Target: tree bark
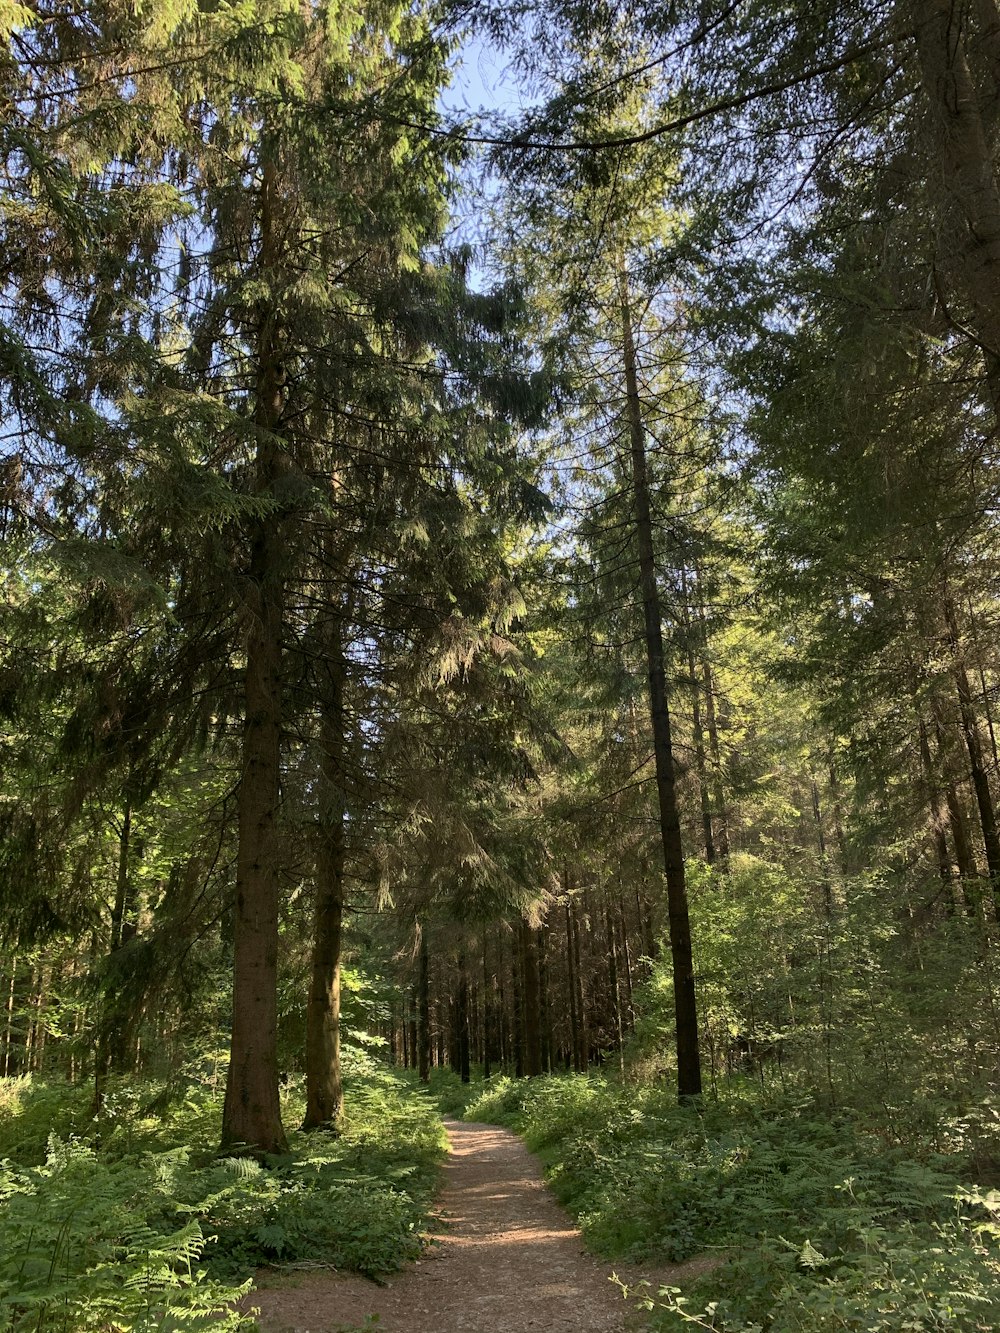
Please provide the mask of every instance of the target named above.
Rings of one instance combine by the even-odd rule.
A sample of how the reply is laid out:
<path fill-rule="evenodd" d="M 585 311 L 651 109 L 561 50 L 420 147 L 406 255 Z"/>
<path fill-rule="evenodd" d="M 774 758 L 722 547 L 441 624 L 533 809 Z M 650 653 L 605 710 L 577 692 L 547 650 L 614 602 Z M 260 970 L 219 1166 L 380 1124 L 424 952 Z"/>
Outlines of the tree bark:
<path fill-rule="evenodd" d="M 700 632 L 701 669 L 705 696 L 705 719 L 711 759 L 713 806 L 713 826 L 718 863 L 723 871 L 728 870 L 730 854 L 729 821 L 723 772 L 716 701 L 715 679 L 709 656 L 709 633 L 701 593 L 702 582 L 699 567 L 695 561 L 696 616 Z"/>
<path fill-rule="evenodd" d="M 523 969 L 519 933 L 512 939 L 511 958 L 512 1035 L 514 1072 L 516 1077 L 523 1077 L 525 1072 L 525 1027 Z"/>
<path fill-rule="evenodd" d="M 280 801 L 281 690 L 285 555 L 282 524 L 276 512 L 267 512 L 253 522 L 245 598 L 246 644 L 242 770 L 237 801 L 238 840 L 234 923 L 233 1024 L 223 1117 L 222 1145 L 226 1150 L 245 1148 L 256 1154 L 283 1153 L 288 1147 L 281 1120 L 277 1060 L 277 975 L 279 899 L 277 826 Z M 284 406 L 278 331 L 270 303 L 260 310 L 256 354 L 256 494 L 273 507 L 281 457 L 275 436 Z M 261 193 L 261 270 L 268 279 L 275 273 L 279 243 L 275 223 L 278 184 L 275 164 L 269 159 L 263 163 Z"/>
<path fill-rule="evenodd" d="M 323 681 L 323 713 L 320 737 L 321 758 L 319 823 L 317 833 L 316 877 L 310 987 L 307 1010 L 306 1055 L 307 1106 L 302 1128 L 339 1130 L 343 1109 L 343 1090 L 340 1057 L 341 962 L 346 846 L 345 756 L 347 740 L 345 702 L 346 664 L 339 616 L 331 611 L 324 636 Z"/>
<path fill-rule="evenodd" d="M 527 922 L 522 918 L 519 923 L 520 949 L 524 983 L 524 1060 L 525 1072 L 530 1078 L 542 1074 L 540 994 L 535 933 Z"/>
<path fill-rule="evenodd" d="M 963 20 L 968 23 L 968 10 L 950 0 L 913 0 L 913 14 L 923 90 L 937 137 L 936 173 L 943 188 L 946 250 L 942 257 L 944 270 L 950 273 L 968 309 L 968 320 L 984 358 L 994 411 L 1000 415 L 1000 196 L 986 124 L 968 62 Z M 988 20 L 982 36 L 989 38 L 996 20 L 984 3 L 980 5 Z"/>
<path fill-rule="evenodd" d="M 574 902 L 570 912 L 570 919 L 572 927 L 572 948 L 577 987 L 576 1003 L 577 1009 L 577 1028 L 578 1042 L 577 1055 L 573 1065 L 581 1072 L 587 1072 L 589 1065 L 589 1049 L 590 1041 L 586 989 L 582 968 L 579 919 Z"/>
<path fill-rule="evenodd" d="M 421 1083 L 429 1083 L 432 1049 L 430 1025 L 430 970 L 426 923 L 421 923 L 418 974 L 419 1059 L 419 1079 Z"/>
<path fill-rule="evenodd" d="M 988 872 L 995 908 L 1000 915 L 1000 835 L 987 770 L 983 759 L 981 737 L 974 707 L 972 691 L 962 656 L 957 620 L 951 598 L 945 597 L 945 614 L 950 644 L 954 657 L 953 672 L 958 697 L 962 732 L 968 753 L 970 772 L 979 812 Z"/>
<path fill-rule="evenodd" d="M 687 575 L 682 566 L 681 572 L 682 592 L 684 607 L 684 633 L 688 670 L 688 677 L 691 694 L 692 728 L 699 793 L 706 864 L 711 865 L 715 864 L 716 856 L 710 793 L 707 770 L 700 700 L 700 688 L 697 674 L 690 609 L 687 602 L 688 592 Z"/>
<path fill-rule="evenodd" d="M 580 1073 L 580 1045 L 577 994 L 578 990 L 574 943 L 573 926 L 570 901 L 567 895 L 565 906 L 567 981 L 569 996 L 570 1018 L 570 1039 L 573 1069 Z M 568 890 L 568 870 L 564 876 L 564 882 Z"/>
<path fill-rule="evenodd" d="M 934 772 L 926 724 L 919 719 L 919 750 L 926 791 L 926 798 L 930 815 L 932 835 L 939 873 L 944 889 L 946 906 L 950 915 L 954 915 L 957 909 L 957 903 L 946 834 L 946 815 L 939 785 Z"/>
<path fill-rule="evenodd" d="M 553 1063 L 552 1040 L 551 1005 L 549 982 L 548 949 L 549 925 L 546 919 L 536 933 L 538 978 L 539 982 L 541 1048 L 541 1060 L 543 1072 L 551 1072 Z"/>
<path fill-rule="evenodd" d="M 647 475 L 645 440 L 627 279 L 623 266 L 619 273 L 627 418 L 629 427 L 634 518 L 645 629 L 649 697 L 664 868 L 666 877 L 669 930 L 674 990 L 678 1097 L 683 1100 L 701 1095 L 702 1087 L 692 946 L 674 766 L 670 716 L 666 691 L 665 660 Z"/>
<path fill-rule="evenodd" d="M 469 1083 L 471 1078 L 470 1057 L 469 990 L 469 983 L 465 951 L 459 954 L 458 964 L 459 978 L 457 1012 L 458 1042 L 458 1059 L 460 1078 L 463 1083 Z"/>

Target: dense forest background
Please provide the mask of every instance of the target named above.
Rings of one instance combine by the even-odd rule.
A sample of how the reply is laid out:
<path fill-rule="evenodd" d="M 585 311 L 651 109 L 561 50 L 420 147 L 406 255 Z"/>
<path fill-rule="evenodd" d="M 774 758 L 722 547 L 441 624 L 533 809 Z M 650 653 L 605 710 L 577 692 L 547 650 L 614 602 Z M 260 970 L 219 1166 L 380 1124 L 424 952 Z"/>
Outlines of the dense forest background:
<path fill-rule="evenodd" d="M 170 1307 L 218 1323 L 222 1286 L 255 1261 L 343 1244 L 280 1161 L 313 1163 L 312 1181 L 367 1217 L 345 1262 L 378 1272 L 411 1252 L 440 1146 L 421 1083 L 561 1144 L 564 1189 L 607 1250 L 686 1254 L 745 1233 L 772 1235 L 703 1327 L 993 1329 L 998 1199 L 1000 660 L 997 425 L 1000 406 L 1000 13 L 994 0 L 648 6 L 333 4 L 1 0 L 0 468 L 0 1069 L 10 1258 L 0 1260 L 0 1323 L 107 1327 L 127 1298 L 81 1251 L 74 1280 L 62 1190 L 86 1190 L 121 1227 L 105 1240 L 120 1265 L 146 1255 L 145 1319 Z M 449 74 L 470 40 L 501 53 L 527 111 L 446 112 Z M 156 1180 L 166 1203 L 130 1251 L 131 1202 Z M 213 1207 L 228 1262 L 197 1270 Z M 675 1293 L 657 1298 L 664 1327 L 694 1319 Z M 67 1296 L 39 1253 L 66 1247 Z"/>

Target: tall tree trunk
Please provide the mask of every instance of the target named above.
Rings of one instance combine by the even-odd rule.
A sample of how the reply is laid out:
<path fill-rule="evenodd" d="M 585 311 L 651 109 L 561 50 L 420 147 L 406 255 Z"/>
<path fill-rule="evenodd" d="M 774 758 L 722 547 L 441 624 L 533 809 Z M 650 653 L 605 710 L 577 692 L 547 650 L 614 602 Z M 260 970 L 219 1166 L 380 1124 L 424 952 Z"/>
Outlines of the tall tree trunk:
<path fill-rule="evenodd" d="M 539 978 L 539 991 L 542 1068 L 544 1072 L 551 1072 L 553 1064 L 551 1006 L 549 982 L 548 950 L 549 926 L 546 918 L 536 933 L 538 978 Z"/>
<path fill-rule="evenodd" d="M 834 819 L 834 827 L 839 856 L 841 874 L 845 876 L 849 873 L 849 866 L 847 844 L 845 836 L 840 784 L 834 759 L 831 753 L 828 765 L 828 772 Z"/>
<path fill-rule="evenodd" d="M 525 1073 L 532 1077 L 541 1075 L 542 1068 L 540 994 L 535 933 L 523 917 L 519 923 L 520 948 L 524 983 L 524 1017 Z"/>
<path fill-rule="evenodd" d="M 418 998 L 415 987 L 409 998 L 409 1003 L 407 1027 L 407 1037 L 409 1052 L 409 1068 L 418 1068 L 418 1033 L 417 1010 Z"/>
<path fill-rule="evenodd" d="M 969 10 L 951 0 L 911 0 L 924 94 L 937 139 L 936 172 L 944 188 L 941 268 L 952 277 L 968 310 L 967 318 L 983 354 L 994 411 L 1000 415 L 1000 197 L 991 142 L 968 62 L 963 22 L 968 22 Z M 981 35 L 988 40 L 995 24 L 992 18 Z"/>
<path fill-rule="evenodd" d="M 459 978 L 457 1012 L 458 1044 L 458 1061 L 460 1077 L 463 1083 L 469 1083 L 471 1078 L 470 1057 L 470 1040 L 469 983 L 465 951 L 459 953 L 458 966 Z"/>
<path fill-rule="evenodd" d="M 589 1051 L 590 1039 L 587 1006 L 587 993 L 582 966 L 579 915 L 574 901 L 570 915 L 573 936 L 572 946 L 577 985 L 577 1020 L 578 1043 L 577 1054 L 574 1064 L 579 1071 L 587 1072 L 589 1065 Z"/>
<path fill-rule="evenodd" d="M 494 1011 L 493 978 L 489 971 L 488 949 L 489 931 L 484 926 L 482 946 L 483 1001 L 483 1079 L 488 1080 L 491 1076 L 494 1047 Z"/>
<path fill-rule="evenodd" d="M 525 1025 L 523 971 L 519 934 L 515 934 L 512 940 L 511 957 L 512 1035 L 514 1070 L 516 1078 L 525 1075 Z"/>
<path fill-rule="evenodd" d="M 623 265 L 619 273 L 627 415 L 630 438 L 634 517 L 645 628 L 649 694 L 663 858 L 667 888 L 668 919 L 674 989 L 676 1041 L 678 1066 L 677 1085 L 680 1100 L 700 1096 L 702 1088 L 692 947 L 666 685 L 664 649 L 646 465 L 645 440 L 627 279 Z"/>
<path fill-rule="evenodd" d="M 18 963 L 18 953 L 13 952 L 11 958 L 10 982 L 6 998 L 5 1013 L 4 1048 L 3 1073 L 4 1077 L 10 1077 L 13 1072 L 12 1054 L 13 1042 L 14 1012 Z"/>
<path fill-rule="evenodd" d="M 828 923 L 833 917 L 833 891 L 832 887 L 818 786 L 814 776 L 810 778 L 812 808 L 817 837 L 817 844 L 820 856 L 820 877 L 824 900 L 824 913 Z"/>
<path fill-rule="evenodd" d="M 996 813 L 983 754 L 978 722 L 975 712 L 971 687 L 962 656 L 957 620 L 951 598 L 945 597 L 945 614 L 949 639 L 954 658 L 953 671 L 959 703 L 961 726 L 967 749 L 971 777 L 979 814 L 988 871 L 995 909 L 1000 913 L 1000 833 L 997 826 Z"/>
<path fill-rule="evenodd" d="M 656 961 L 659 956 L 658 943 L 653 929 L 652 906 L 649 896 L 646 892 L 646 882 L 644 878 L 642 886 L 636 888 L 636 901 L 644 956 L 649 960 L 650 965 Z"/>
<path fill-rule="evenodd" d="M 624 1075 L 624 1034 L 622 1014 L 621 985 L 619 971 L 619 956 L 617 935 L 609 892 L 605 897 L 605 926 L 607 946 L 609 994 L 612 1010 L 612 1016 L 621 1071 Z"/>
<path fill-rule="evenodd" d="M 957 909 L 957 903 L 945 828 L 947 819 L 939 785 L 934 772 L 926 724 L 919 719 L 919 749 L 927 802 L 930 815 L 932 835 L 939 872 L 944 888 L 946 906 L 949 914 L 954 915 Z"/>
<path fill-rule="evenodd" d="M 341 964 L 346 848 L 346 812 L 345 789 L 346 729 L 345 693 L 346 673 L 342 626 L 338 615 L 331 610 L 324 638 L 321 739 L 321 783 L 319 824 L 317 832 L 316 876 L 310 986 L 307 1009 L 306 1054 L 307 1106 L 302 1128 L 339 1130 L 343 1109 L 343 1089 L 340 1058 Z"/>
<path fill-rule="evenodd" d="M 573 1067 L 576 1072 L 580 1072 L 580 1048 L 579 1021 L 577 997 L 578 985 L 575 957 L 573 925 L 570 900 L 567 895 L 565 906 L 567 983 L 570 1007 L 570 1035 Z M 568 870 L 563 877 L 568 890 Z"/>
<path fill-rule="evenodd" d="M 96 1039 L 93 1114 L 98 1114 L 103 1107 L 109 1078 L 114 1073 L 124 1071 L 136 1024 L 136 1016 L 122 1004 L 116 988 L 120 987 L 120 980 L 114 976 L 115 955 L 135 936 L 136 930 L 132 877 L 130 871 L 133 805 L 127 793 L 122 800 L 115 896 L 110 923 L 110 954 L 111 973 L 101 998 L 99 1028 Z"/>
<path fill-rule="evenodd" d="M 729 820 L 719 734 L 719 724 L 716 703 L 716 685 L 709 654 L 709 632 L 702 595 L 702 580 L 700 570 L 696 560 L 694 568 L 696 603 L 695 611 L 700 633 L 701 668 L 705 702 L 705 720 L 708 737 L 712 771 L 713 825 L 718 861 L 721 869 L 728 870 L 730 853 Z"/>
<path fill-rule="evenodd" d="M 282 524 L 273 508 L 281 460 L 275 433 L 280 423 L 283 401 L 280 338 L 271 301 L 260 309 L 256 353 L 256 442 L 255 491 L 268 509 L 252 523 L 249 567 L 245 585 L 246 652 L 244 678 L 244 719 L 241 771 L 237 802 L 238 840 L 234 924 L 233 1023 L 222 1127 L 222 1146 L 227 1149 L 245 1147 L 256 1153 L 280 1153 L 288 1150 L 280 1113 L 277 1050 L 277 974 L 279 898 L 277 828 L 280 794 L 282 634 L 284 617 L 285 555 Z M 275 217 L 278 183 L 274 162 L 265 157 L 261 174 L 261 270 L 268 280 L 276 274 L 279 243 Z"/>
<path fill-rule="evenodd" d="M 625 908 L 624 893 L 619 875 L 619 887 L 616 904 L 617 910 L 617 918 L 620 934 L 620 954 L 624 971 L 628 1021 L 629 1029 L 634 1031 L 635 1021 L 635 1013 L 633 989 L 633 975 L 632 952 L 628 934 L 628 923 Z"/>
<path fill-rule="evenodd" d="M 701 713 L 700 692 L 692 630 L 692 622 L 688 598 L 687 572 L 682 565 L 681 574 L 684 637 L 688 668 L 688 681 L 691 694 L 692 730 L 696 770 L 697 774 L 706 864 L 713 865 L 716 859 L 711 802 L 705 752 L 704 735 Z"/>
<path fill-rule="evenodd" d="M 951 752 L 948 742 L 949 731 L 944 708 L 939 698 L 931 696 L 931 708 L 934 726 L 934 735 L 938 764 L 944 778 L 944 792 L 957 865 L 967 909 L 974 915 L 978 898 L 977 886 L 978 873 L 964 810 L 952 775 Z"/>
<path fill-rule="evenodd" d="M 430 979 L 429 950 L 426 923 L 421 923 L 418 974 L 419 1057 L 419 1079 L 421 1083 L 429 1084 L 432 1048 L 430 1024 Z"/>

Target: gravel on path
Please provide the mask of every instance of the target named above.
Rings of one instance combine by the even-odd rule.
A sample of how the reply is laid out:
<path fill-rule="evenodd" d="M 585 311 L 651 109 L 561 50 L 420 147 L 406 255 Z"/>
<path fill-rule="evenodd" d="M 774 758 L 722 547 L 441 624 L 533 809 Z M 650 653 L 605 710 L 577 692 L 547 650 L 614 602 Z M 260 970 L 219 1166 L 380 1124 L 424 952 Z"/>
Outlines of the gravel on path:
<path fill-rule="evenodd" d="M 610 1280 L 613 1268 L 585 1250 L 582 1238 L 543 1181 L 540 1164 L 516 1135 L 495 1126 L 446 1120 L 451 1152 L 446 1166 L 439 1210 L 448 1230 L 425 1255 L 380 1286 L 358 1277 L 318 1271 L 254 1290 L 244 1302 L 245 1308 L 258 1307 L 264 1333 L 331 1333 L 368 1327 L 387 1333 L 566 1333 L 624 1333 L 628 1309 L 620 1289 Z"/>

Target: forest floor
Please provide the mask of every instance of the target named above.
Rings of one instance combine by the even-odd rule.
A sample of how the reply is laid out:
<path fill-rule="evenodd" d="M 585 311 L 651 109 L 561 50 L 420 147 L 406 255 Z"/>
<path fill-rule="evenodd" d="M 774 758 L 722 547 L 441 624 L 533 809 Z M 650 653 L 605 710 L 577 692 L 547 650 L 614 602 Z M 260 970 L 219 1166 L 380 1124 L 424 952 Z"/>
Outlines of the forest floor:
<path fill-rule="evenodd" d="M 613 1270 L 632 1283 L 642 1276 L 601 1261 L 585 1250 L 582 1238 L 543 1181 L 541 1164 L 512 1132 L 491 1125 L 446 1121 L 451 1148 L 437 1211 L 446 1229 L 421 1259 L 379 1285 L 360 1277 L 320 1271 L 305 1274 L 264 1271 L 244 1305 L 259 1308 L 264 1333 L 320 1333 L 373 1327 L 389 1333 L 536 1333 L 542 1330 L 574 1330 L 578 1333 L 620 1333 L 635 1325 L 635 1316 L 610 1278 Z M 683 1276 L 678 1270 L 647 1275 L 655 1282 Z"/>

